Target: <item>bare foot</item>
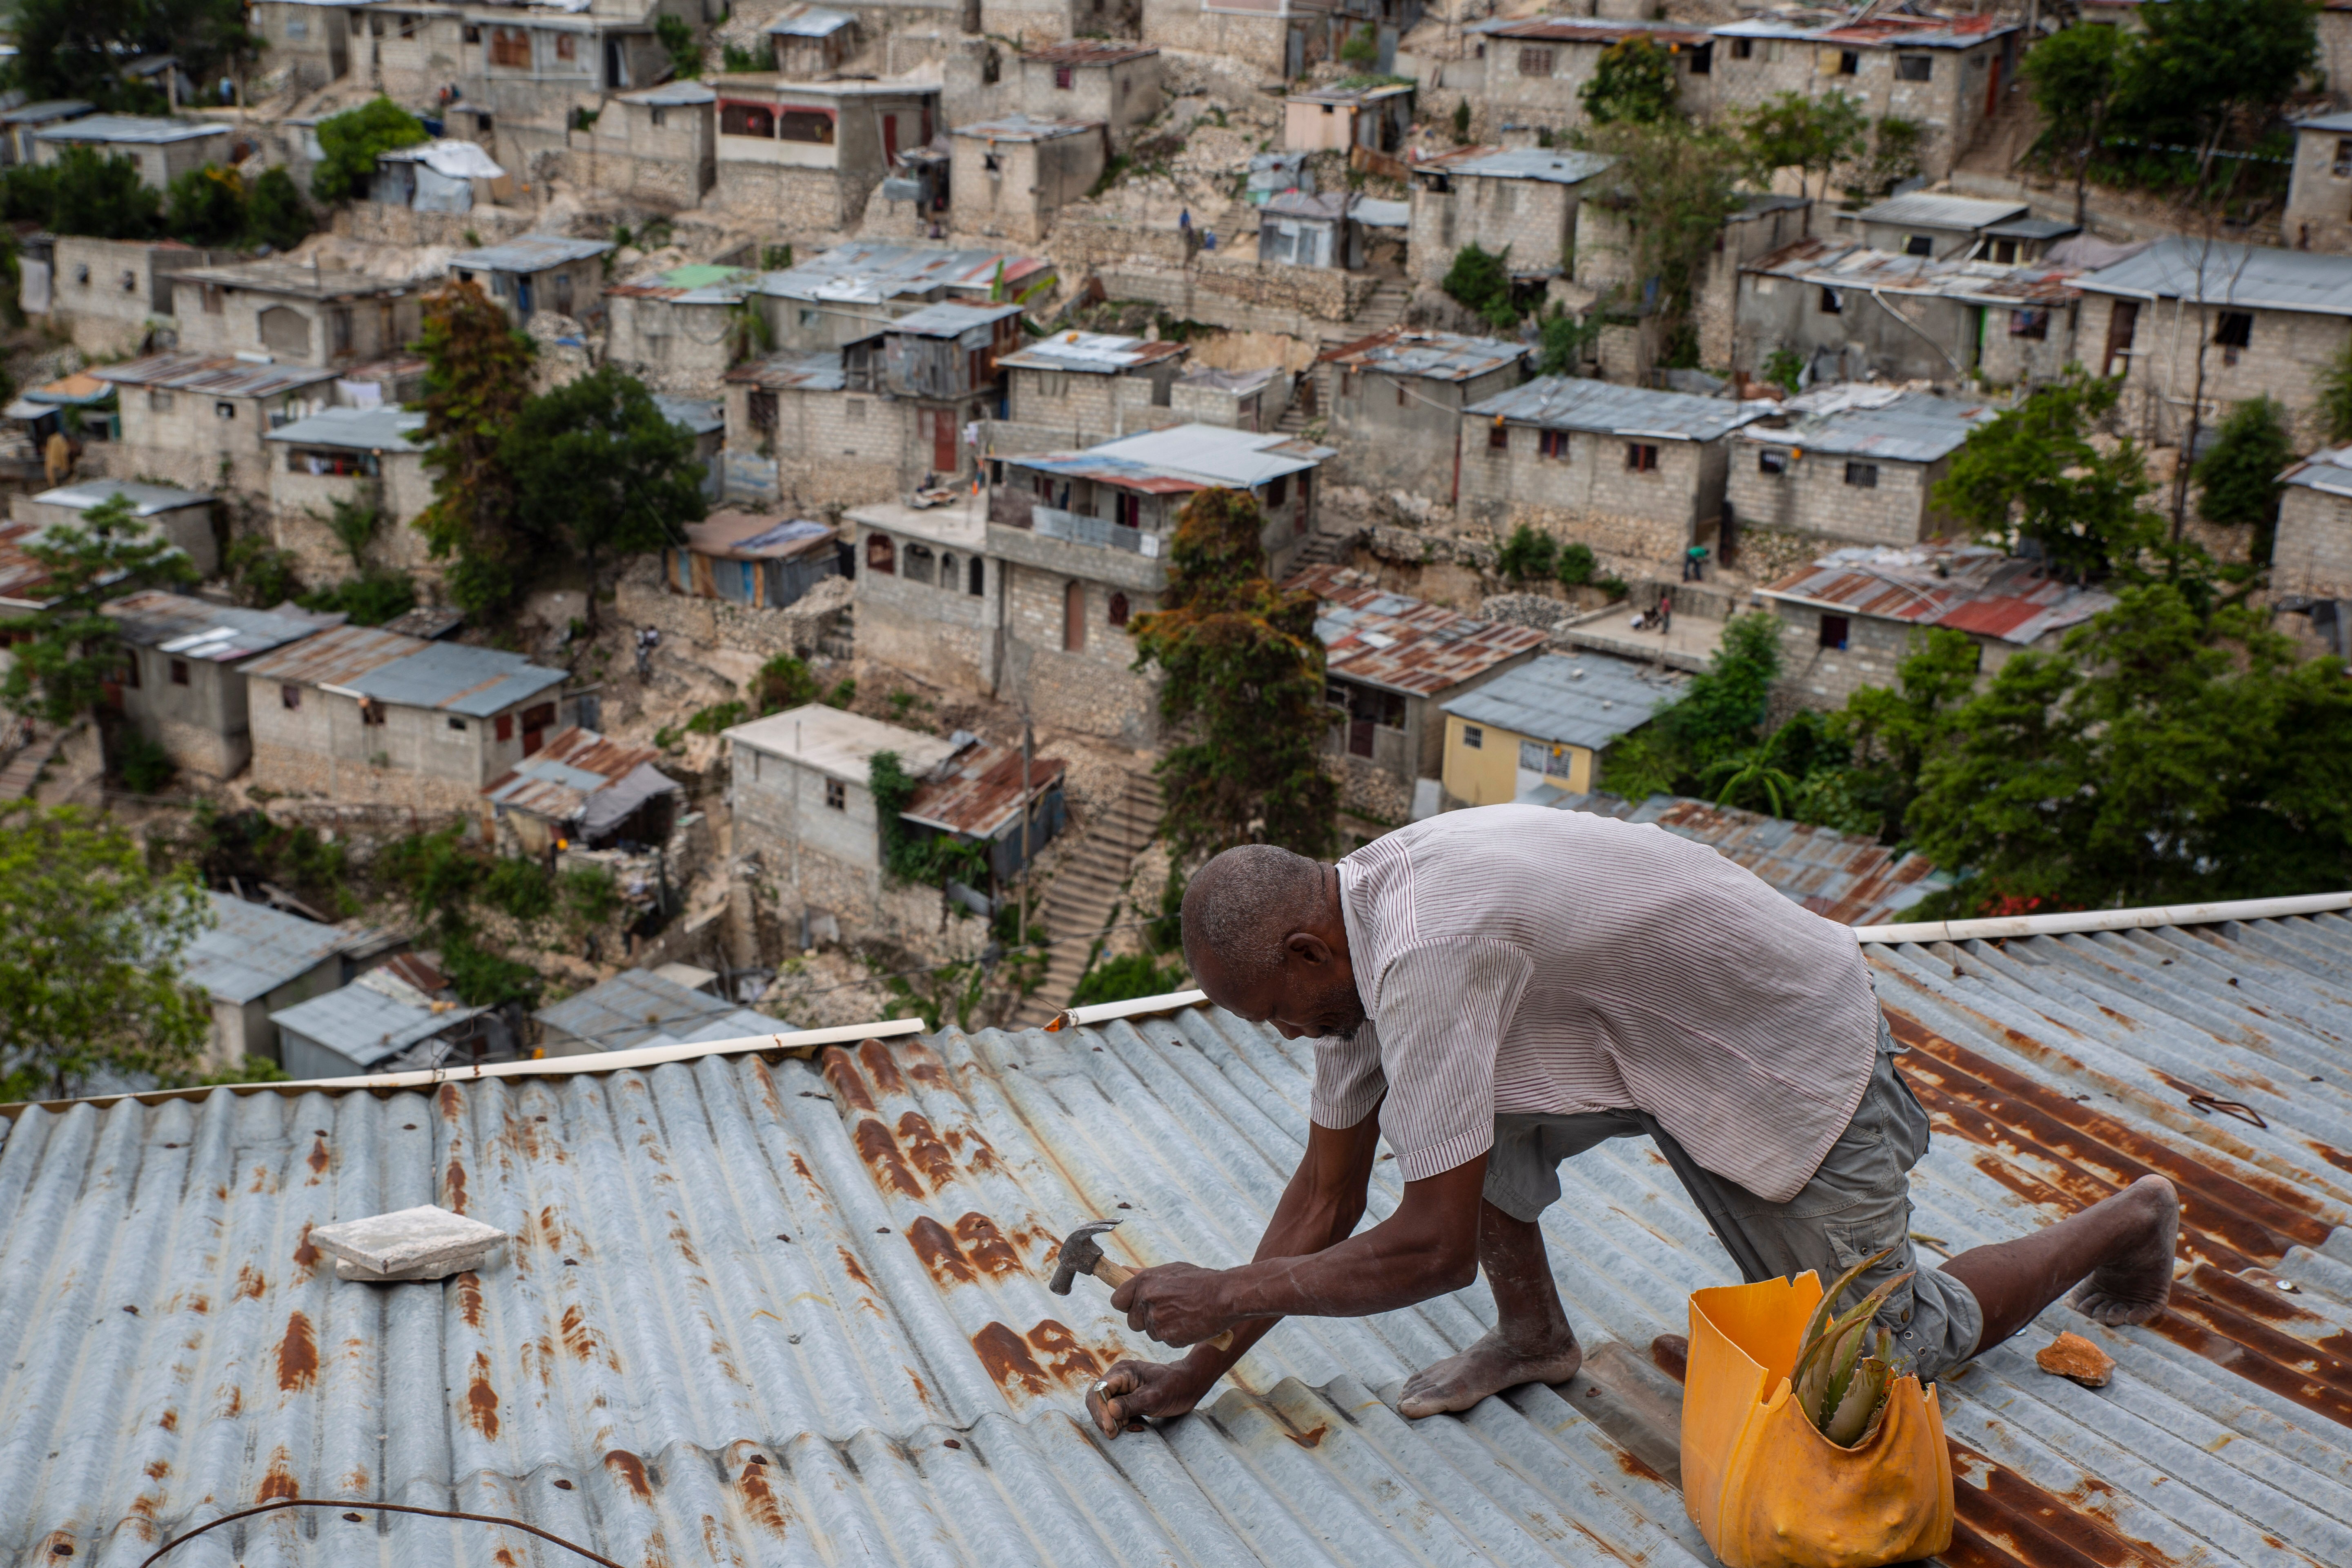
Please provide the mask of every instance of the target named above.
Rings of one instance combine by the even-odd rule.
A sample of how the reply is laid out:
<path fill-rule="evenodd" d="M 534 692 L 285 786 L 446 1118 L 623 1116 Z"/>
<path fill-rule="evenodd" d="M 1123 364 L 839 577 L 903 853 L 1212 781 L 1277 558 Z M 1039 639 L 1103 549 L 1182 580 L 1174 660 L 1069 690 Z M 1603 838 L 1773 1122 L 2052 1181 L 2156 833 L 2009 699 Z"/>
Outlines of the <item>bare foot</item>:
<path fill-rule="evenodd" d="M 2165 1177 L 2150 1174 L 2105 1203 L 2141 1211 L 2141 1237 L 2110 1263 L 2096 1269 L 2070 1295 L 2069 1305 L 2093 1321 L 2112 1326 L 2146 1323 L 2161 1313 L 2169 1300 L 2180 1208 L 2176 1190 Z"/>
<path fill-rule="evenodd" d="M 1532 1349 L 1517 1348 L 1502 1341 L 1499 1331 L 1491 1331 L 1465 1351 L 1423 1369 L 1405 1384 L 1398 1409 L 1408 1419 L 1468 1408 L 1489 1394 L 1530 1383 L 1555 1384 L 1570 1382 L 1580 1366 L 1582 1352 L 1571 1331 L 1564 1331 Z"/>

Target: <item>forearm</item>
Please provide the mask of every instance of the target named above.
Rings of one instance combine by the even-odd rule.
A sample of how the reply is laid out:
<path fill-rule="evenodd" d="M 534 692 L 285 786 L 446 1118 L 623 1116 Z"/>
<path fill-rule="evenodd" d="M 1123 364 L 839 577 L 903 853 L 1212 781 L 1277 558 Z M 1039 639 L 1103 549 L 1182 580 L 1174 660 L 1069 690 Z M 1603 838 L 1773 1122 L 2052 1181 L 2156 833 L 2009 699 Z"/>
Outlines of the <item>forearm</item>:
<path fill-rule="evenodd" d="M 1466 1251 L 1454 1240 L 1398 1221 L 1401 1216 L 1309 1253 L 1265 1257 L 1223 1276 L 1234 1314 L 1249 1319 L 1294 1315 L 1354 1317 L 1397 1310 L 1466 1286 L 1475 1276 L 1475 1251 Z"/>

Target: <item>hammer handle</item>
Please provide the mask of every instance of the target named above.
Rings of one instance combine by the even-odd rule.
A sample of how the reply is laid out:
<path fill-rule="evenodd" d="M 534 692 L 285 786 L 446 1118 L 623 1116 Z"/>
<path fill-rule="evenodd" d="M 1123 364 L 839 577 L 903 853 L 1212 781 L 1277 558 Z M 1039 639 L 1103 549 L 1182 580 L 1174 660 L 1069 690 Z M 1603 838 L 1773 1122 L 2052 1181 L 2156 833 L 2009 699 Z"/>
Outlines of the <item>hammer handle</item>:
<path fill-rule="evenodd" d="M 1139 1271 L 1105 1258 L 1097 1263 L 1093 1271 L 1096 1277 L 1114 1290 L 1123 1286 Z M 1221 1350 L 1229 1348 L 1232 1342 L 1232 1331 L 1225 1331 L 1205 1342 L 1212 1348 Z"/>

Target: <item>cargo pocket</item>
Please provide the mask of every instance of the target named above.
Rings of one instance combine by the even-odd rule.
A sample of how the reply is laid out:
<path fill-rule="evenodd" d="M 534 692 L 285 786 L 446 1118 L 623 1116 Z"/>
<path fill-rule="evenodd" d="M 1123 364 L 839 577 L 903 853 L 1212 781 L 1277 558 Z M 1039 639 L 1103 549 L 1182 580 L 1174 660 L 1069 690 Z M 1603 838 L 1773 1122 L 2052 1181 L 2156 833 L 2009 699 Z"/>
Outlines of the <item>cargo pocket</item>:
<path fill-rule="evenodd" d="M 1822 1280 L 1824 1289 L 1840 1275 L 1883 1248 L 1894 1247 L 1888 1257 L 1861 1277 L 1837 1306 L 1849 1310 L 1886 1279 L 1920 1267 L 1909 1232 L 1911 1208 L 1907 1182 L 1900 1187 L 1860 1201 L 1829 1218 L 1824 1229 L 1835 1271 Z M 1899 1367 L 1907 1367 L 1914 1356 L 1904 1349 L 1904 1337 L 1914 1314 L 1914 1281 L 1907 1280 L 1889 1296 L 1874 1321 L 1895 1335 Z"/>

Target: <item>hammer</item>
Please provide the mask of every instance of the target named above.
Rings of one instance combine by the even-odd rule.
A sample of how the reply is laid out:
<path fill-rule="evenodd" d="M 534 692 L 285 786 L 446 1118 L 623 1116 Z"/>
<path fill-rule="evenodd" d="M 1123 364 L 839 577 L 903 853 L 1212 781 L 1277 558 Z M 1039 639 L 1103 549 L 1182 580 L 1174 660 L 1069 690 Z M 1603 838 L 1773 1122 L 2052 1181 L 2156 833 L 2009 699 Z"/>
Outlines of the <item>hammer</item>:
<path fill-rule="evenodd" d="M 1081 1226 L 1071 1232 L 1061 1245 L 1056 1268 L 1048 1288 L 1056 1295 L 1069 1295 L 1074 1279 L 1080 1274 L 1091 1274 L 1116 1290 L 1139 1272 L 1104 1257 L 1096 1237 L 1124 1222 L 1114 1220 L 1097 1220 Z M 1223 1349 L 1231 1346 L 1232 1335 L 1230 1329 L 1204 1342 L 1213 1348 Z"/>

